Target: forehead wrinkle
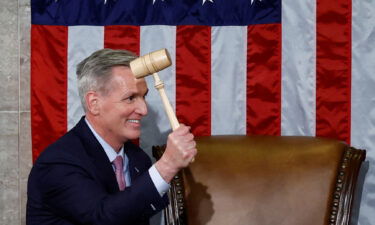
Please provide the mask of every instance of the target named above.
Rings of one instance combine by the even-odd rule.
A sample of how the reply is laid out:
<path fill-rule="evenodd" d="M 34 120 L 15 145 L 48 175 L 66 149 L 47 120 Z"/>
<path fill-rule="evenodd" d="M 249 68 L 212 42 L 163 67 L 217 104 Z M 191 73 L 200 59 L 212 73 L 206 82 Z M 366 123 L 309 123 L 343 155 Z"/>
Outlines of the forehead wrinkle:
<path fill-rule="evenodd" d="M 112 89 L 119 88 L 127 89 L 131 89 L 132 84 L 131 79 L 132 78 L 128 78 L 130 77 L 122 74 L 112 73 L 110 83 Z"/>
<path fill-rule="evenodd" d="M 122 97 L 127 97 L 131 95 L 143 95 L 148 92 L 148 89 L 147 84 L 144 78 L 139 79 L 135 78 L 130 69 L 131 68 L 121 67 L 113 67 L 111 73 L 111 85 L 109 88 L 112 90 L 116 90 L 120 93 Z M 125 70 L 130 70 L 128 71 Z"/>

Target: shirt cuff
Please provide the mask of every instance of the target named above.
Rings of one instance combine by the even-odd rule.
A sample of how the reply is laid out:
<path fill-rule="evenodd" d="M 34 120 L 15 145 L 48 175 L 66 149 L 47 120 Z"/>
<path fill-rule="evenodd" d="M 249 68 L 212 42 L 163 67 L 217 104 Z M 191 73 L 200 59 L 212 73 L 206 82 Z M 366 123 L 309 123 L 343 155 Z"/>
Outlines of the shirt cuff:
<path fill-rule="evenodd" d="M 161 197 L 169 190 L 170 186 L 167 182 L 165 182 L 163 178 L 162 178 L 160 174 L 157 170 L 154 164 L 148 171 L 149 171 L 149 174 L 155 186 Z"/>

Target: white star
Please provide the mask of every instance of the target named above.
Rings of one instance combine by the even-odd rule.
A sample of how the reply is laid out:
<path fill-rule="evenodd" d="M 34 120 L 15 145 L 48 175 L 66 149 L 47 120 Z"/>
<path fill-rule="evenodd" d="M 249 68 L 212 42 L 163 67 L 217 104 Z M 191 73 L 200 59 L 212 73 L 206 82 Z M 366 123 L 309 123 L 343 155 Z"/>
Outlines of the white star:
<path fill-rule="evenodd" d="M 254 1 L 257 1 L 255 0 L 251 0 L 251 5 L 252 5 Z M 258 0 L 261 1 L 263 0 Z"/>
<path fill-rule="evenodd" d="M 202 5 L 207 1 L 212 2 L 213 4 L 213 0 L 203 0 Z"/>
<path fill-rule="evenodd" d="M 156 1 L 157 0 L 153 0 L 153 5 Z M 161 0 L 163 1 L 165 0 Z"/>
<path fill-rule="evenodd" d="M 104 4 L 108 3 L 107 2 L 107 0 L 104 0 Z M 115 1 L 117 0 L 112 0 Z"/>

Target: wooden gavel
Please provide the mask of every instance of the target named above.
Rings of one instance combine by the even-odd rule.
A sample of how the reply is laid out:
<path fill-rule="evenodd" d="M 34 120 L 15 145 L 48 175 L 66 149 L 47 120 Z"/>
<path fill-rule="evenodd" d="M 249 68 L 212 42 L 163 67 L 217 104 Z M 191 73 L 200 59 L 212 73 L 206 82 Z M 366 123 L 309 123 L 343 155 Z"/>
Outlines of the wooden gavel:
<path fill-rule="evenodd" d="M 155 83 L 155 87 L 158 91 L 160 95 L 171 126 L 173 131 L 180 126 L 175 114 L 169 101 L 164 89 L 164 83 L 160 79 L 157 72 L 162 70 L 168 67 L 172 64 L 170 56 L 166 49 L 160 49 L 162 50 L 155 51 L 140 57 L 130 62 L 130 68 L 134 75 L 137 79 L 142 78 L 151 74 L 153 75 Z M 173 204 L 169 204 L 167 208 L 164 212 L 166 221 L 170 224 L 170 220 L 175 221 L 179 219 L 179 215 L 175 213 L 180 211 L 177 206 Z M 177 194 L 176 187 L 172 185 L 168 192 L 168 196 L 170 200 L 177 199 Z M 190 162 L 194 162 L 194 157 Z"/>
<path fill-rule="evenodd" d="M 131 70 L 136 78 L 138 79 L 152 74 L 154 78 L 155 83 L 155 87 L 158 91 L 160 95 L 166 112 L 173 131 L 180 126 L 175 114 L 169 101 L 164 89 L 164 82 L 160 80 L 160 79 L 157 73 L 158 72 L 168 67 L 172 64 L 170 56 L 166 49 L 162 49 L 157 51 L 152 52 L 138 58 L 130 62 L 130 66 Z"/>

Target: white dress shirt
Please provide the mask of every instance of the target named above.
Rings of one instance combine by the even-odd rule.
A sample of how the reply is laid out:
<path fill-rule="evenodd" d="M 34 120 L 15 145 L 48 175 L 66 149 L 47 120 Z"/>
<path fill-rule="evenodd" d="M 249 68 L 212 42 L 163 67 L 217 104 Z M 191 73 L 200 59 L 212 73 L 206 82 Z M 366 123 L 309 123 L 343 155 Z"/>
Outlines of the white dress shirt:
<path fill-rule="evenodd" d="M 124 153 L 124 146 L 122 146 L 122 147 L 118 153 L 95 131 L 87 119 L 85 117 L 85 120 L 88 126 L 92 132 L 103 148 L 110 162 L 114 162 L 112 161 L 119 155 L 123 157 L 123 161 L 124 169 L 123 169 L 126 186 L 131 186 L 131 180 L 129 170 L 129 165 L 128 161 L 129 161 L 128 157 Z M 148 171 L 151 178 L 154 184 L 160 195 L 161 196 L 162 196 L 167 192 L 170 187 L 170 185 L 166 182 L 164 180 L 159 173 L 156 168 L 154 164 Z M 115 170 L 114 166 L 112 165 L 113 169 Z M 137 170 L 137 168 L 134 169 Z"/>

